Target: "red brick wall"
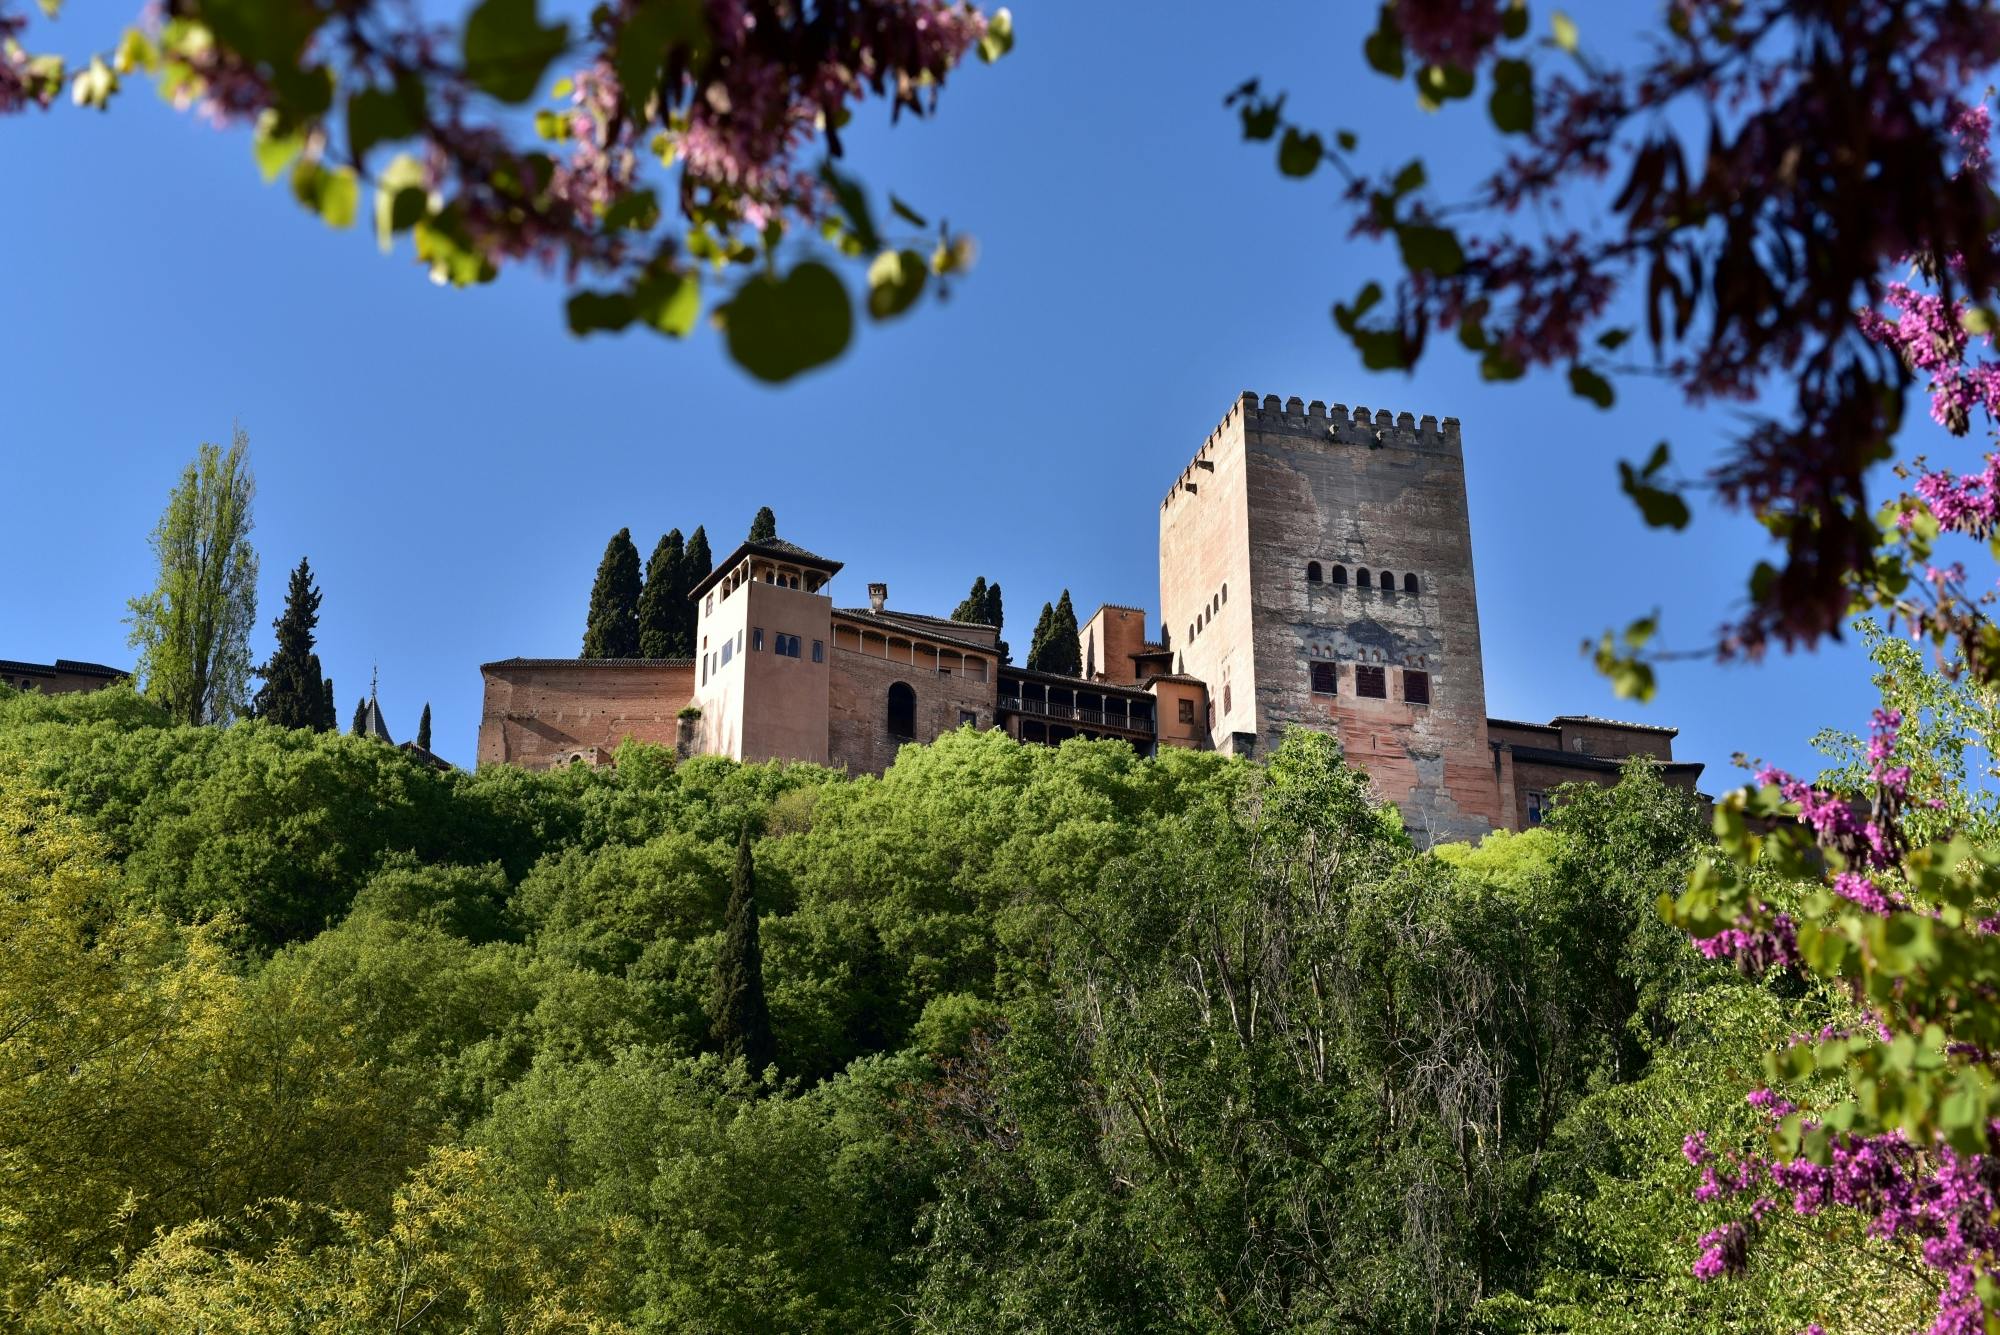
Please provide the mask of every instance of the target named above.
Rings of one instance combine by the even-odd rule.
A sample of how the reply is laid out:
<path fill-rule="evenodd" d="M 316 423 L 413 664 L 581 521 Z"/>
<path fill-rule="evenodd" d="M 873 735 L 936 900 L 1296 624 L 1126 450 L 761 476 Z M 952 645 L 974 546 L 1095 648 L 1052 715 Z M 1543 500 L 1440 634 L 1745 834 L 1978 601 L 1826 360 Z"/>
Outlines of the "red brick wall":
<path fill-rule="evenodd" d="M 693 696 L 694 670 L 691 665 L 577 664 L 558 666 L 484 666 L 484 699 L 477 751 L 478 765 L 507 763 L 541 769 L 571 751 L 593 746 L 609 751 L 627 737 L 671 747 L 676 743 L 677 713 Z"/>
<path fill-rule="evenodd" d="M 989 661 L 984 682 L 960 675 L 941 676 L 930 662 L 899 662 L 841 646 L 853 643 L 851 634 L 840 634 L 833 649 L 829 710 L 829 749 L 832 764 L 854 773 L 882 774 L 892 762 L 901 743 L 887 733 L 887 693 L 892 682 L 907 682 L 916 694 L 915 739 L 926 743 L 960 726 L 960 710 L 971 711 L 979 728 L 993 727 L 998 686 L 996 665 Z"/>

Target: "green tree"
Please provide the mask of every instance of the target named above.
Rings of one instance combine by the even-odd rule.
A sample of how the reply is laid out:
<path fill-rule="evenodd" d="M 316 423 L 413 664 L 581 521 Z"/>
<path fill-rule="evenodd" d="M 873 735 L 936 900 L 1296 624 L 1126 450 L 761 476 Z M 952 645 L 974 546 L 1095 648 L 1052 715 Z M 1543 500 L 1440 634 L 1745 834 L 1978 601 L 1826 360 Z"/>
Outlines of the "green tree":
<path fill-rule="evenodd" d="M 714 557 L 703 526 L 697 526 L 687 543 L 681 577 L 681 587 L 690 591 L 713 570 Z M 695 651 L 698 610 L 691 597 L 685 596 L 676 601 L 681 656 L 692 656 Z"/>
<path fill-rule="evenodd" d="M 1045 603 L 1042 616 L 1038 622 L 1027 665 L 1030 669 L 1073 676 L 1081 673 L 1080 632 L 1069 592 L 1066 588 L 1055 606 Z"/>
<path fill-rule="evenodd" d="M 249 542 L 254 481 L 249 470 L 247 434 L 238 426 L 228 451 L 204 441 L 195 460 L 186 467 L 150 540 L 159 567 L 155 589 L 129 603 L 130 643 L 139 650 L 137 674 L 147 695 L 160 702 L 177 722 L 194 725 L 228 722 L 242 710 L 250 668 L 248 637 L 255 618 L 257 557 Z"/>
<path fill-rule="evenodd" d="M 976 578 L 967 596 L 953 611 L 951 619 L 963 622 L 991 626 L 998 632 L 1003 626 L 1003 611 L 1001 587 L 997 581 L 989 585 L 983 576 Z M 999 639 L 996 645 L 1003 663 L 1011 662 L 1011 653 L 1004 639 Z"/>
<path fill-rule="evenodd" d="M 431 707 L 427 701 L 423 707 L 415 741 L 416 746 L 427 751 L 431 749 Z"/>
<path fill-rule="evenodd" d="M 582 657 L 596 659 L 615 659 L 636 657 L 639 651 L 638 607 L 642 588 L 640 561 L 628 528 L 621 528 L 607 544 L 591 592 Z"/>
<path fill-rule="evenodd" d="M 357 701 L 352 717 L 349 731 L 351 735 L 360 736 L 364 734 L 365 730 L 367 706 L 368 702 L 366 697 L 360 697 Z"/>
<path fill-rule="evenodd" d="M 691 584 L 685 573 L 685 543 L 679 528 L 674 528 L 660 539 L 647 563 L 643 590 L 638 603 L 639 657 L 656 659 L 689 656 L 692 652 L 681 630 L 681 613 Z"/>
<path fill-rule="evenodd" d="M 774 513 L 770 507 L 766 506 L 760 508 L 754 517 L 746 541 L 751 542 L 763 542 L 777 538 L 777 528 Z"/>
<path fill-rule="evenodd" d="M 273 623 L 278 645 L 270 660 L 258 670 L 264 681 L 253 702 L 252 714 L 281 727 L 322 729 L 325 691 L 317 655 L 313 653 L 314 635 L 322 594 L 313 584 L 309 561 L 303 557 L 290 578 L 284 613 Z"/>
<path fill-rule="evenodd" d="M 725 917 L 722 948 L 714 968 L 710 1005 L 711 1041 L 726 1060 L 743 1059 L 751 1076 L 759 1078 L 775 1057 L 775 1045 L 765 993 L 750 828 L 746 822 L 739 834 L 735 867 Z"/>
<path fill-rule="evenodd" d="M 1026 662 L 1027 669 L 1039 671 L 1048 670 L 1043 666 L 1055 616 L 1054 604 L 1045 602 L 1035 626 Z"/>
<path fill-rule="evenodd" d="M 321 679 L 321 695 L 313 726 L 315 731 L 330 732 L 337 729 L 337 711 L 335 690 L 333 680 L 322 674 L 317 654 L 312 659 L 312 673 Z"/>

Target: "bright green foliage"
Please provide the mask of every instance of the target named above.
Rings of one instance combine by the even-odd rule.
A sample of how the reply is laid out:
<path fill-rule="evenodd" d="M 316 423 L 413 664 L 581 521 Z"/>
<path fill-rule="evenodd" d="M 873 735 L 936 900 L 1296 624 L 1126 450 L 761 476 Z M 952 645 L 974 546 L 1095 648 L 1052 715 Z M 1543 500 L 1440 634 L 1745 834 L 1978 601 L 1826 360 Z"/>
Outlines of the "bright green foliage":
<path fill-rule="evenodd" d="M 740 834 L 729 900 L 725 913 L 723 942 L 715 964 L 709 1007 L 710 1039 L 726 1061 L 742 1060 L 753 1077 L 763 1074 L 776 1052 L 765 993 L 751 840 L 747 824 Z"/>
<path fill-rule="evenodd" d="M 1539 831 L 1421 853 L 1326 736 L 1293 734 L 1265 765 L 1183 750 L 1146 760 L 1113 741 L 1038 747 L 971 730 L 907 749 L 883 778 L 622 746 L 611 768 L 440 774 L 396 749 L 253 721 L 226 729 L 180 727 L 128 687 L 59 698 L 0 691 L 0 1323 L 36 1331 L 1073 1330 L 1797 1330 L 1813 1293 L 1894 1329 L 1912 1284 L 1886 1245 L 1837 1273 L 1815 1274 L 1807 1246 L 1853 1220 L 1786 1220 L 1789 1242 L 1736 1288 L 1687 1280 L 1692 1237 L 1709 1224 L 1678 1142 L 1691 1129 L 1754 1141 L 1740 1077 L 1771 1035 L 1846 1018 L 1830 997 L 1767 989 L 1692 955 L 1651 909 L 1701 850 L 1697 808 L 1641 765 L 1614 791 L 1576 790 Z"/>
<path fill-rule="evenodd" d="M 639 657 L 655 659 L 692 656 L 692 605 L 688 597 L 693 581 L 686 568 L 684 539 L 677 527 L 661 537 L 648 561 L 637 610 Z"/>
<path fill-rule="evenodd" d="M 327 730 L 321 726 L 326 696 L 318 658 L 312 651 L 322 593 L 313 585 L 309 563 L 304 557 L 291 575 L 284 613 L 273 623 L 278 645 L 271 659 L 257 671 L 265 680 L 252 702 L 252 714 L 279 727 Z"/>
<path fill-rule="evenodd" d="M 195 461 L 186 467 L 150 540 L 159 570 L 154 590 L 129 602 L 130 642 L 140 653 L 136 673 L 146 693 L 161 703 L 175 720 L 190 724 L 226 723 L 244 707 L 250 666 L 248 639 L 255 616 L 257 557 L 249 542 L 254 482 L 248 468 L 248 435 L 238 426 L 228 451 L 204 442 Z"/>
<path fill-rule="evenodd" d="M 753 519 L 746 541 L 751 542 L 761 542 L 775 539 L 778 535 L 774 513 L 770 507 L 764 506 L 759 509 Z"/>
<path fill-rule="evenodd" d="M 639 604 L 642 586 L 640 561 L 628 529 L 622 528 L 610 539 L 593 582 L 581 654 L 586 658 L 609 659 L 639 657 Z"/>

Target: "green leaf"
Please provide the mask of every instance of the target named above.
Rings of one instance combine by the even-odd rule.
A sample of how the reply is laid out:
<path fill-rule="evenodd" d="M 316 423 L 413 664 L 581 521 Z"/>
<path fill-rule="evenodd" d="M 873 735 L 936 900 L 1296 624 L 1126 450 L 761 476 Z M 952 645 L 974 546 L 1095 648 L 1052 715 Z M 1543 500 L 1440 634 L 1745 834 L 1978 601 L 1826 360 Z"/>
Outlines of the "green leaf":
<path fill-rule="evenodd" d="M 1343 151 L 1351 152 L 1358 146 L 1358 137 L 1354 132 L 1347 130 L 1341 130 L 1336 133 L 1336 142 Z"/>
<path fill-rule="evenodd" d="M 280 117 L 274 110 L 266 109 L 260 116 L 253 135 L 253 155 L 266 184 L 273 182 L 297 157 L 304 147 L 304 134 L 296 131 L 279 132 Z"/>
<path fill-rule="evenodd" d="M 656 331 L 675 338 L 685 337 L 693 327 L 700 310 L 700 284 L 696 273 L 673 270 L 650 272 L 640 280 L 634 291 L 634 307 L 639 318 Z"/>
<path fill-rule="evenodd" d="M 978 56 L 981 61 L 990 64 L 1012 51 L 1015 38 L 1013 22 L 1010 9 L 1002 7 L 989 16 L 987 28 L 978 45 Z"/>
<path fill-rule="evenodd" d="M 414 157 L 406 153 L 396 155 L 378 178 L 375 196 L 375 220 L 378 244 L 384 253 L 390 251 L 394 234 L 412 228 L 428 211 L 429 203 L 424 168 Z"/>
<path fill-rule="evenodd" d="M 1518 39 L 1525 35 L 1529 28 L 1530 19 L 1527 5 L 1521 0 L 1512 0 L 1503 14 L 1502 29 L 1503 35 L 1510 39 Z"/>
<path fill-rule="evenodd" d="M 702 0 L 641 0 L 620 25 L 612 50 L 612 64 L 630 106 L 643 109 L 656 91 L 669 49 L 678 47 L 687 52 L 689 65 L 697 63 L 707 48 L 710 36 Z"/>
<path fill-rule="evenodd" d="M 1426 170 L 1422 159 L 1413 159 L 1402 168 L 1392 182 L 1394 196 L 1399 198 L 1423 187 L 1427 181 Z"/>
<path fill-rule="evenodd" d="M 1573 53 L 1578 49 L 1579 34 L 1577 26 L 1562 10 L 1555 10 L 1552 19 L 1553 40 L 1556 46 L 1566 52 Z"/>
<path fill-rule="evenodd" d="M 835 273 L 815 261 L 800 264 L 782 279 L 761 273 L 744 283 L 730 303 L 721 310 L 731 358 L 757 378 L 777 384 L 835 359 L 845 350 L 853 334 L 853 311 L 847 292 Z"/>
<path fill-rule="evenodd" d="M 1961 313 L 1960 323 L 1965 332 L 1975 336 L 1991 334 L 1996 327 L 1994 313 L 1988 308 L 1977 306 L 1969 306 Z"/>
<path fill-rule="evenodd" d="M 1287 128 L 1281 142 L 1278 157 L 1279 168 L 1282 174 L 1293 177 L 1310 176 L 1320 163 L 1324 155 L 1323 142 L 1317 133 L 1301 134 L 1296 128 Z"/>
<path fill-rule="evenodd" d="M 928 279 L 928 269 L 923 257 L 911 250 L 884 251 L 875 258 L 868 271 L 869 292 L 867 305 L 870 316 L 878 321 L 903 313 L 920 298 Z"/>
<path fill-rule="evenodd" d="M 1498 345 L 1491 345 L 1483 354 L 1480 363 L 1480 375 L 1483 380 L 1499 382 L 1518 380 L 1525 375 L 1525 366 L 1516 358 L 1506 352 Z"/>
<path fill-rule="evenodd" d="M 1395 21 L 1393 3 L 1384 3 L 1379 10 L 1377 28 L 1364 43 L 1364 54 L 1370 66 L 1380 73 L 1393 79 L 1401 79 L 1405 71 L 1403 37 Z"/>
<path fill-rule="evenodd" d="M 1624 344 L 1631 336 L 1632 330 L 1624 328 L 1616 328 L 1607 331 L 1598 337 L 1596 341 L 1599 347 L 1607 351 L 1614 351 Z"/>
<path fill-rule="evenodd" d="M 1268 140 L 1277 130 L 1285 98 L 1281 97 L 1270 101 L 1247 101 L 1240 112 L 1244 139 L 1251 141 Z"/>
<path fill-rule="evenodd" d="M 1335 324 L 1344 332 L 1353 333 L 1359 319 L 1381 301 L 1384 292 L 1379 284 L 1371 281 L 1365 285 L 1352 304 L 1336 304 L 1333 309 Z"/>
<path fill-rule="evenodd" d="M 1465 98 L 1475 90 L 1476 79 L 1473 73 L 1455 65 L 1427 65 L 1418 75 L 1419 92 L 1437 106 L 1445 102 Z"/>
<path fill-rule="evenodd" d="M 567 320 L 572 333 L 581 336 L 600 331 L 620 331 L 628 327 L 635 317 L 633 302 L 629 294 L 621 292 L 602 292 L 583 290 L 571 295 L 566 304 Z"/>
<path fill-rule="evenodd" d="M 891 192 L 889 196 L 889 204 L 893 214 L 911 225 L 921 229 L 928 228 L 929 224 L 924 217 Z"/>
<path fill-rule="evenodd" d="M 419 119 L 405 102 L 402 93 L 370 87 L 359 90 L 348 98 L 347 109 L 349 150 L 357 164 L 363 162 L 368 151 L 379 143 L 405 138 L 415 133 L 420 127 Z"/>
<path fill-rule="evenodd" d="M 318 214 L 330 226 L 344 229 L 353 225 L 358 214 L 359 194 L 358 178 L 352 169 L 344 166 L 329 169 L 317 162 L 301 159 L 294 168 L 292 178 L 293 193 L 304 206 Z"/>
<path fill-rule="evenodd" d="M 1568 376 L 1570 387 L 1574 393 L 1593 402 L 1601 409 L 1609 409 L 1614 403 L 1614 392 L 1610 383 L 1592 369 L 1580 363 L 1573 363 L 1569 370 Z"/>
<path fill-rule="evenodd" d="M 822 167 L 821 176 L 833 192 L 836 203 L 847 222 L 859 254 L 873 253 L 881 248 L 882 242 L 865 193 L 856 179 L 837 170 L 829 159 Z"/>
<path fill-rule="evenodd" d="M 1450 229 L 1424 224 L 1404 224 L 1396 228 L 1404 265 L 1413 273 L 1427 273 L 1442 277 L 1456 273 L 1464 267 L 1464 253 L 1454 233 Z"/>
<path fill-rule="evenodd" d="M 92 56 L 89 65 L 74 76 L 71 89 L 73 103 L 79 107 L 92 107 L 106 111 L 111 98 L 119 88 L 118 76 L 101 57 Z"/>
<path fill-rule="evenodd" d="M 332 8 L 293 0 L 204 0 L 200 7 L 200 18 L 218 44 L 231 50 L 250 64 L 267 63 L 272 67 L 272 76 L 281 88 L 304 72 L 300 62 L 315 33 L 331 14 Z"/>
<path fill-rule="evenodd" d="M 1510 59 L 1496 62 L 1493 70 L 1494 90 L 1489 100 L 1489 114 L 1495 126 L 1505 134 L 1528 134 L 1533 128 L 1535 107 L 1534 103 L 1532 69 L 1526 61 Z"/>
<path fill-rule="evenodd" d="M 549 64 L 564 51 L 568 43 L 568 24 L 562 21 L 544 26 L 538 18 L 536 0 L 481 0 L 466 21 L 463 50 L 466 73 L 475 85 L 504 102 L 521 103 L 533 97 Z"/>
<path fill-rule="evenodd" d="M 655 226 L 661 216 L 656 193 L 650 189 L 640 189 L 620 195 L 604 212 L 601 222 L 606 230 L 627 229 L 645 231 Z"/>

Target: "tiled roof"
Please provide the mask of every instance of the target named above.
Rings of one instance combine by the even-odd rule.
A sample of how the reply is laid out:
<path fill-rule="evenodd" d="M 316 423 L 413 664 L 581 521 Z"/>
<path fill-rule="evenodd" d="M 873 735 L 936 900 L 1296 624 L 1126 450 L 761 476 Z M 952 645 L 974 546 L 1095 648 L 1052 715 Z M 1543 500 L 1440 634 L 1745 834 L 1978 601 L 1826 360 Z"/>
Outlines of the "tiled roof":
<path fill-rule="evenodd" d="M 1578 722 L 1613 726 L 1677 736 L 1678 728 L 1586 715 L 1558 715 L 1552 722 L 1551 726 L 1565 722 Z"/>
<path fill-rule="evenodd" d="M 1552 724 L 1543 724 L 1488 716 L 1489 727 L 1495 725 L 1547 732 L 1559 731 L 1559 726 Z"/>
<path fill-rule="evenodd" d="M 990 656 L 997 656 L 997 650 L 994 646 L 962 639 L 931 629 L 927 626 L 913 626 L 901 619 L 901 614 L 889 613 L 876 613 L 871 609 L 834 609 L 835 616 L 870 624 L 879 629 L 892 628 L 908 635 L 936 641 Z M 937 620 L 925 617 L 926 622 Z M 958 624 L 946 622 L 936 624 Z"/>
<path fill-rule="evenodd" d="M 1687 773 L 1698 777 L 1704 766 L 1701 762 L 1664 762 L 1649 756 L 1596 757 L 1554 749 L 1513 745 L 1512 754 L 1516 762 L 1525 762 L 1597 772 L 1613 772 L 1621 770 L 1627 761 L 1636 760 L 1657 765 L 1666 773 Z"/>
<path fill-rule="evenodd" d="M 1205 689 L 1206 683 L 1204 679 L 1181 673 L 1161 673 L 1151 675 L 1146 678 L 1143 685 L 1148 686 L 1155 682 L 1164 681 L 1201 686 Z"/>
<path fill-rule="evenodd" d="M 719 560 L 691 589 L 690 598 L 698 598 L 733 569 L 747 556 L 759 554 L 815 567 L 825 572 L 829 578 L 842 568 L 842 563 L 819 555 L 780 537 L 756 541 L 747 541 Z"/>
<path fill-rule="evenodd" d="M 481 670 L 512 668 L 628 668 L 693 667 L 695 660 L 691 657 L 667 658 L 543 658 L 515 657 L 481 664 Z"/>
<path fill-rule="evenodd" d="M 0 660 L 0 670 L 44 676 L 53 676 L 61 673 L 112 678 L 122 678 L 130 674 L 125 670 L 90 662 L 58 658 L 53 664 L 43 664 L 12 660 Z"/>
<path fill-rule="evenodd" d="M 1052 673 L 1009 665 L 1001 667 L 1000 674 L 1003 679 L 1011 677 L 1040 682 L 1092 693 L 1111 693 L 1131 696 L 1145 694 L 1144 686 L 1093 681 L 1083 677 Z"/>

